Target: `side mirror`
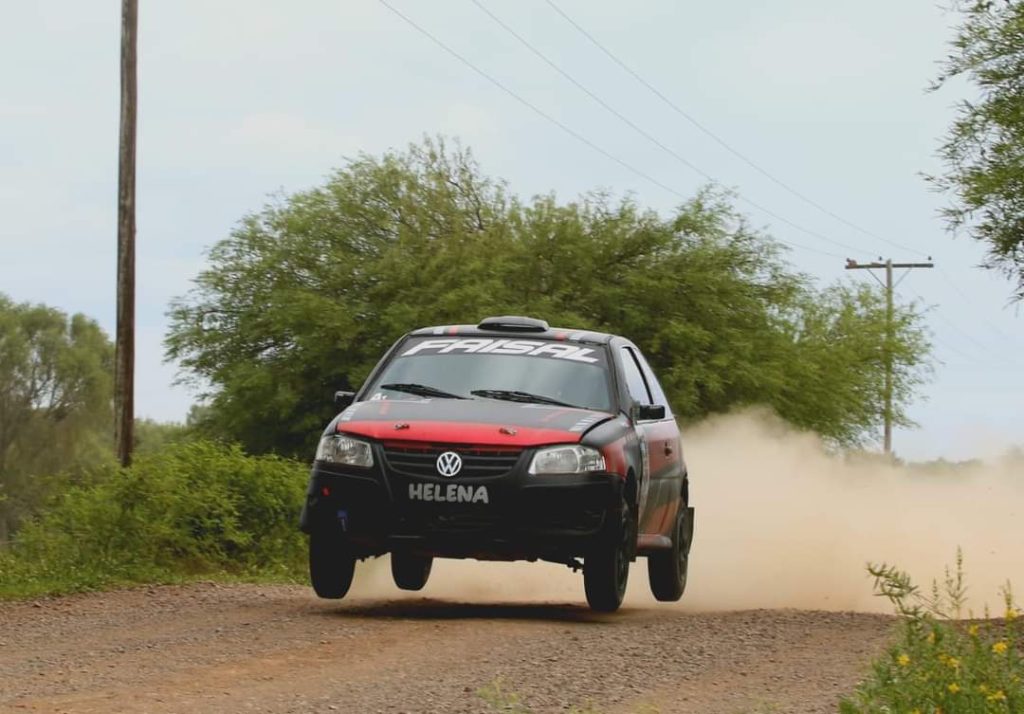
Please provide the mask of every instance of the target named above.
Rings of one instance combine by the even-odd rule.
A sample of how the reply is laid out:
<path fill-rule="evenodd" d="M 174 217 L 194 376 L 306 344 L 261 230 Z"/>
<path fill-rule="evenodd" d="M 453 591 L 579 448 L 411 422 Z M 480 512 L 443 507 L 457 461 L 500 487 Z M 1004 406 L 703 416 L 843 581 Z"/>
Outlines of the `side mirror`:
<path fill-rule="evenodd" d="M 636 421 L 653 421 L 665 419 L 666 411 L 664 405 L 643 404 L 635 406 Z"/>
<path fill-rule="evenodd" d="M 349 391 L 336 391 L 334 394 L 334 405 L 339 411 L 344 409 L 353 403 L 355 395 L 355 392 Z"/>

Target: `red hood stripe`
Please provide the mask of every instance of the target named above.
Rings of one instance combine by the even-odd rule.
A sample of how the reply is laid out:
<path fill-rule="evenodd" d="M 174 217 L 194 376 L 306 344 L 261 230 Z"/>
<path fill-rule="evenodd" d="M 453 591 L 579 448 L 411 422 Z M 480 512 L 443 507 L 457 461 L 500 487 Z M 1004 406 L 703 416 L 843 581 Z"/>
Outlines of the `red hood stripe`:
<path fill-rule="evenodd" d="M 485 424 L 470 422 L 401 421 L 409 427 L 397 430 L 393 421 L 364 421 L 338 422 L 337 432 L 381 440 L 483 445 L 523 447 L 562 443 L 579 443 L 582 433 L 558 429 L 536 428 L 509 425 L 505 427 L 499 424 Z M 512 433 L 503 433 L 501 429 L 506 429 Z"/>

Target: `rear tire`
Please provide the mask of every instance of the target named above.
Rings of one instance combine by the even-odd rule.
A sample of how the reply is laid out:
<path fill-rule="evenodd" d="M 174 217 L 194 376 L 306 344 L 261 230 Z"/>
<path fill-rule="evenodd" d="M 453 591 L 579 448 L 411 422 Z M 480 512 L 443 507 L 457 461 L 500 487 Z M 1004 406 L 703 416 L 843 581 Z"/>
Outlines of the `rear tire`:
<path fill-rule="evenodd" d="M 391 570 L 394 581 L 398 588 L 405 590 L 416 591 L 421 590 L 427 582 L 432 568 L 433 558 L 402 553 L 391 553 Z"/>
<path fill-rule="evenodd" d="M 309 568 L 311 584 L 318 597 L 326 599 L 342 599 L 347 593 L 354 577 L 355 558 L 340 534 L 320 531 L 315 531 L 310 534 L 309 549 Z"/>
<path fill-rule="evenodd" d="M 608 532 L 604 542 L 594 548 L 584 559 L 584 582 L 587 601 L 592 610 L 603 612 L 614 612 L 621 606 L 625 593 L 628 580 L 630 562 L 634 557 L 637 540 L 636 518 L 633 509 L 623 501 L 617 519 Z"/>
<path fill-rule="evenodd" d="M 686 522 L 689 512 L 684 502 L 680 502 L 671 537 L 673 546 L 669 549 L 648 555 L 648 573 L 651 592 L 657 600 L 665 602 L 675 602 L 681 598 L 685 590 L 687 580 L 690 525 Z"/>

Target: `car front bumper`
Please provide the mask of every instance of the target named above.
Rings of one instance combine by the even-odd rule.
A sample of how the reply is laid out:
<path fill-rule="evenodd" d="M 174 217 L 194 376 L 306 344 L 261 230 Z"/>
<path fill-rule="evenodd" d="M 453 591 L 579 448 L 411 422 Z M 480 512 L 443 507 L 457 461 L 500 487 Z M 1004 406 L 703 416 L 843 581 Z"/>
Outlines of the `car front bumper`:
<path fill-rule="evenodd" d="M 534 450 L 526 449 L 511 472 L 498 476 L 453 478 L 408 475 L 389 468 L 384 460 L 376 457 L 374 467 L 366 469 L 315 461 L 301 518 L 302 531 L 333 531 L 348 541 L 359 556 L 377 555 L 397 550 L 431 556 L 499 560 L 540 559 L 566 563 L 585 554 L 604 535 L 609 512 L 617 514 L 623 487 L 622 476 L 605 472 L 556 475 L 529 475 L 526 470 Z"/>

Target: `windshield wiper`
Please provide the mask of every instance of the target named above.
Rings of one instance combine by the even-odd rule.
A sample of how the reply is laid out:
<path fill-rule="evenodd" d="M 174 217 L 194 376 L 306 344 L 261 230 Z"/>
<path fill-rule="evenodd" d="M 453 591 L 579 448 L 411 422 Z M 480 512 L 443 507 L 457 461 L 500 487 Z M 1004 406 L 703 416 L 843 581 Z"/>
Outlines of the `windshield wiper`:
<path fill-rule="evenodd" d="M 470 391 L 472 395 L 488 398 L 518 402 L 546 404 L 581 409 L 584 408 L 549 397 L 530 393 L 522 391 L 509 390 L 479 389 Z"/>
<path fill-rule="evenodd" d="M 447 398 L 454 399 L 466 399 L 466 397 L 445 391 L 431 386 L 414 383 L 387 383 L 379 386 L 380 389 L 403 392 L 425 397 Z"/>

